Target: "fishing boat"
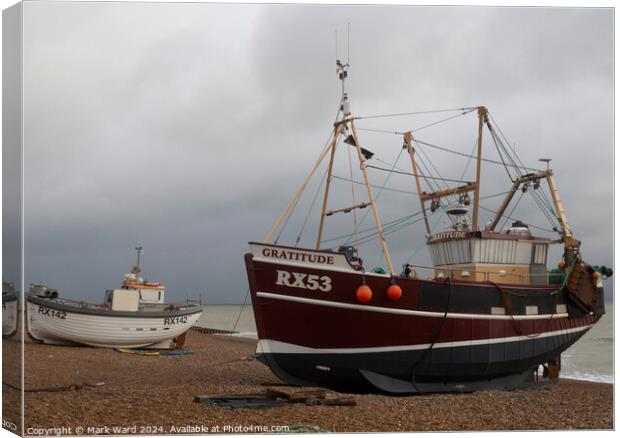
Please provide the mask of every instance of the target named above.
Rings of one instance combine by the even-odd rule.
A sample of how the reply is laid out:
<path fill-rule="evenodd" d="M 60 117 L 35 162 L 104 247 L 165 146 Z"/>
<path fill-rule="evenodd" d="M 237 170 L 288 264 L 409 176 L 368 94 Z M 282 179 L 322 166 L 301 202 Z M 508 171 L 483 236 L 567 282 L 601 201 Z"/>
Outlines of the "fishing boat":
<path fill-rule="evenodd" d="M 141 348 L 164 349 L 181 348 L 185 340 L 185 333 L 198 319 L 202 312 L 202 306 L 194 304 L 168 304 L 164 303 L 165 286 L 159 283 L 145 281 L 140 275 L 140 257 L 143 247 L 137 247 L 138 256 L 136 265 L 132 268 L 131 273 L 125 274 L 120 288 L 107 290 L 103 304 L 95 304 L 60 298 L 57 291 L 43 284 L 32 285 L 27 296 L 27 330 L 30 337 L 47 344 L 60 345 L 72 345 L 79 344 L 97 347 L 118 348 Z"/>
<path fill-rule="evenodd" d="M 410 171 L 373 165 L 374 154 L 359 136 L 356 123 L 365 117 L 354 117 L 345 85 L 350 64 L 337 61 L 337 72 L 343 87 L 338 112 L 330 138 L 302 184 L 263 242 L 251 242 L 245 260 L 258 336 L 257 357 L 281 379 L 293 385 L 316 385 L 346 391 L 377 391 L 389 393 L 463 392 L 490 389 L 507 390 L 539 383 L 557 383 L 561 368 L 561 354 L 597 323 L 605 312 L 603 280 L 614 273 L 609 267 L 592 265 L 582 257 L 581 242 L 573 236 L 548 159 L 541 159 L 547 169 L 525 168 L 485 106 L 458 108 L 456 115 L 472 114 L 476 122 L 472 154 L 421 140 L 410 131 L 384 131 L 399 138 L 394 151 L 404 152 Z M 428 248 L 432 262 L 423 267 L 405 263 L 400 273 L 395 270 L 386 236 L 403 222 L 398 220 L 382 223 L 369 173 L 377 169 L 406 176 L 415 192 L 408 205 L 420 205 L 419 211 L 406 217 L 416 217 L 426 228 L 422 241 Z M 359 255 L 359 244 L 327 247 L 334 240 L 322 238 L 326 219 L 367 208 L 375 222 L 372 231 L 366 234 L 378 241 L 387 269 L 367 269 Z M 325 174 L 315 196 L 323 194 L 315 246 L 298 247 L 300 234 L 294 244 L 282 245 L 278 240 L 307 186 L 325 162 Z M 343 141 L 356 157 L 356 164 L 349 169 L 361 172 L 364 200 L 350 206 L 328 209 L 336 148 Z M 510 178 L 501 201 L 487 222 L 481 226 L 481 163 L 503 166 Z M 422 164 L 424 147 L 453 153 L 476 162 L 475 177 L 470 181 L 442 178 L 434 165 Z M 532 196 L 553 224 L 552 237 L 535 236 L 532 223 L 506 212 L 517 194 Z M 547 268 L 551 245 L 560 245 L 561 260 L 556 268 Z M 483 155 L 487 131 L 500 158 L 495 161 Z M 430 218 L 442 214 L 446 221 L 442 230 L 432 227 Z M 498 226 L 501 220 L 509 221 L 503 228 Z M 401 246 L 407 237 L 399 237 Z"/>
<path fill-rule="evenodd" d="M 3 281 L 2 286 L 2 335 L 4 339 L 12 336 L 16 333 L 18 324 L 18 293 L 13 283 Z"/>

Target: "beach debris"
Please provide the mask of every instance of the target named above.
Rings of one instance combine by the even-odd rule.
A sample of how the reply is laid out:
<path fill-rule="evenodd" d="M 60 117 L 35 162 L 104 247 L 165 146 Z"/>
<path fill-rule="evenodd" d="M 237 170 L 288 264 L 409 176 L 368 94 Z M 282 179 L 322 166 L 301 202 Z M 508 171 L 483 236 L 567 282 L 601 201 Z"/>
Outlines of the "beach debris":
<path fill-rule="evenodd" d="M 194 397 L 194 402 L 232 409 L 259 409 L 283 406 L 287 404 L 304 404 L 308 406 L 356 406 L 356 402 L 354 398 L 350 396 L 346 397 L 333 396 L 327 397 L 326 391 L 321 389 L 289 391 L 281 391 L 271 388 L 267 388 L 261 392 L 245 394 L 220 394 L 200 395 Z"/>
<path fill-rule="evenodd" d="M 288 391 L 276 390 L 272 388 L 268 388 L 264 391 L 267 396 L 275 399 L 280 398 L 284 399 L 292 403 L 300 403 L 305 402 L 309 400 L 316 400 L 325 399 L 326 394 L 325 390 L 321 389 L 313 390 L 308 390 Z"/>
<path fill-rule="evenodd" d="M 228 409 L 262 409 L 283 406 L 288 402 L 271 398 L 261 393 L 254 393 L 252 394 L 226 395 L 215 395 L 195 396 L 194 401 L 212 406 L 221 407 Z"/>
<path fill-rule="evenodd" d="M 316 406 L 320 405 L 327 406 L 356 406 L 356 402 L 354 398 L 350 396 L 341 397 L 339 396 L 328 396 L 325 390 L 321 389 L 289 391 L 285 390 L 279 390 L 271 388 L 267 388 L 264 392 L 269 397 L 276 399 L 282 399 L 286 400 L 290 403 L 304 403 L 309 406 Z"/>
<path fill-rule="evenodd" d="M 181 356 L 194 354 L 191 350 L 187 349 L 180 350 L 166 351 L 157 351 L 145 349 L 120 348 L 114 348 L 115 351 L 125 353 L 131 354 L 135 354 L 147 356 Z"/>
<path fill-rule="evenodd" d="M 38 388 L 22 388 L 18 386 L 11 384 L 7 382 L 1 382 L 6 386 L 10 388 L 21 392 L 30 393 L 54 392 L 77 391 L 83 389 L 94 389 L 105 384 L 105 382 L 89 383 L 72 384 L 63 386 L 52 387 Z"/>
<path fill-rule="evenodd" d="M 349 396 L 350 397 L 339 397 L 320 399 L 310 399 L 306 400 L 305 404 L 309 406 L 316 406 L 320 405 L 325 406 L 356 406 L 357 404 L 354 398 Z"/>

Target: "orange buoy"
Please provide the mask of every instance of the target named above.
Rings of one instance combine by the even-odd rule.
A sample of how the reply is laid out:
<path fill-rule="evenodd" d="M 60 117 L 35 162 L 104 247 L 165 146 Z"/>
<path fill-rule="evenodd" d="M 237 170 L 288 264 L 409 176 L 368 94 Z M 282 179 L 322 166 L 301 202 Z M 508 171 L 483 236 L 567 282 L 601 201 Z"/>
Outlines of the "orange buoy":
<path fill-rule="evenodd" d="M 371 300 L 372 298 L 372 291 L 370 287 L 366 285 L 359 286 L 356 292 L 356 297 L 358 301 L 365 303 Z"/>
<path fill-rule="evenodd" d="M 558 267 L 563 270 L 566 268 L 566 263 L 564 261 L 560 261 L 558 264 Z"/>
<path fill-rule="evenodd" d="M 387 295 L 390 300 L 395 301 L 399 300 L 400 299 L 402 295 L 402 291 L 401 287 L 396 284 L 393 284 L 388 287 L 387 291 Z"/>

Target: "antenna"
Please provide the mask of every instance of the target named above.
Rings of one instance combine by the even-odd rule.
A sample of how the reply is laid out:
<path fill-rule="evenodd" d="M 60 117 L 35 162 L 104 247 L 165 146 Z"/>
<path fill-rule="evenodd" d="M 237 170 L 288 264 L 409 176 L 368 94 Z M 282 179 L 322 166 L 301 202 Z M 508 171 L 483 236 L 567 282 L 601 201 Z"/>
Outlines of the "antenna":
<path fill-rule="evenodd" d="M 348 22 L 347 25 L 347 67 L 350 63 L 350 22 Z"/>
<path fill-rule="evenodd" d="M 338 54 L 338 31 L 336 27 L 335 32 L 335 45 L 336 57 L 337 61 L 339 59 Z"/>

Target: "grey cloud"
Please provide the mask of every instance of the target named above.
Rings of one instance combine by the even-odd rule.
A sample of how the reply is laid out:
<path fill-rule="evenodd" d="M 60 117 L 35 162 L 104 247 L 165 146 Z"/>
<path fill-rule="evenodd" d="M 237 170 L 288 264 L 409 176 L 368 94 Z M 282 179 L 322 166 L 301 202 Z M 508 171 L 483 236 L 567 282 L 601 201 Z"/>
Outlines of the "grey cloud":
<path fill-rule="evenodd" d="M 72 298 L 99 299 L 104 289 L 116 285 L 133 261 L 133 245 L 144 244 L 146 274 L 169 285 L 170 301 L 203 291 L 211 302 L 240 302 L 247 290 L 242 257 L 250 240 L 261 240 L 303 179 L 329 135 L 340 94 L 335 69 L 334 28 L 339 27 L 340 57 L 345 59 L 346 23 L 351 22 L 351 69 L 348 87 L 356 115 L 481 105 L 486 104 L 527 165 L 540 166 L 539 157 L 550 156 L 571 223 L 593 263 L 611 263 L 613 106 L 612 50 L 613 20 L 611 9 L 399 7 L 374 6 L 155 4 L 99 3 L 32 3 L 26 4 L 25 27 L 26 281 L 46 280 Z M 469 152 L 475 139 L 475 114 L 418 133 L 419 138 Z M 397 266 L 410 259 L 428 265 L 421 223 L 389 237 Z M 379 200 L 384 222 L 419 210 L 414 197 L 385 192 Z M 386 162 L 392 162 L 400 150 L 402 138 L 361 131 L 365 142 Z M 359 120 L 359 127 L 404 130 L 424 125 L 438 117 Z M 296 239 L 317 186 L 312 183 L 281 238 L 291 243 Z M 425 148 L 444 176 L 459 178 L 465 162 Z M 484 193 L 496 193 L 509 188 L 503 169 L 485 166 Z M 351 203 L 351 185 L 338 180 L 329 204 L 335 207 Z M 350 216 L 328 223 L 325 239 L 352 231 Z M 361 247 L 368 265 L 383 264 L 377 243 Z M 301 241 L 311 246 L 319 218 L 315 207 Z M 404 190 L 415 190 L 411 178 L 394 176 L 389 185 Z M 338 176 L 349 177 L 345 144 L 339 150 Z M 386 174 L 372 171 L 373 184 L 382 185 Z M 525 202 L 518 214 L 531 217 L 535 210 Z M 495 158 L 492 143 L 486 142 L 484 152 Z M 363 187 L 356 186 L 356 199 L 364 199 Z M 407 157 L 402 157 L 397 166 L 408 170 Z M 369 217 L 361 228 L 373 225 Z M 471 164 L 466 179 L 473 176 Z"/>

